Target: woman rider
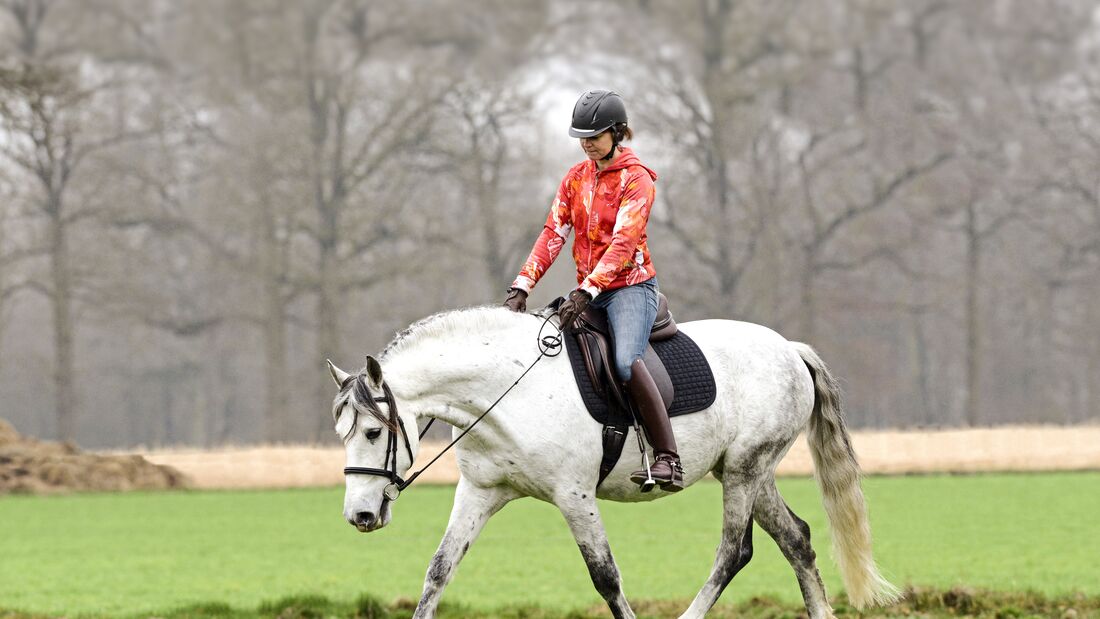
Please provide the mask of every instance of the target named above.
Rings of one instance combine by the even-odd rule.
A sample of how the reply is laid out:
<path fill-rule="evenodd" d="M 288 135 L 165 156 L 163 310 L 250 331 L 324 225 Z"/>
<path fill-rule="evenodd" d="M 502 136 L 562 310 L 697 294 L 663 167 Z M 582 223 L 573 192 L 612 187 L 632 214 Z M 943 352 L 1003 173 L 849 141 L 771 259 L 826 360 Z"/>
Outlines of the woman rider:
<path fill-rule="evenodd" d="M 578 284 L 558 310 L 563 330 L 589 305 L 605 309 L 615 340 L 615 365 L 618 376 L 625 382 L 654 449 L 653 479 L 667 492 L 683 489 L 682 468 L 664 403 L 642 358 L 658 307 L 658 284 L 648 250 L 646 228 L 654 197 L 655 172 L 644 166 L 631 149 L 620 144 L 632 137 L 623 100 L 616 92 L 594 89 L 583 94 L 575 104 L 569 136 L 577 138 L 588 159 L 572 167 L 561 183 L 544 227 L 519 275 L 511 285 L 505 305 L 513 311 L 525 312 L 527 295 L 559 254 L 570 231 L 577 229 L 572 252 L 576 263 Z M 630 478 L 641 485 L 648 477 L 645 470 L 634 472 Z"/>

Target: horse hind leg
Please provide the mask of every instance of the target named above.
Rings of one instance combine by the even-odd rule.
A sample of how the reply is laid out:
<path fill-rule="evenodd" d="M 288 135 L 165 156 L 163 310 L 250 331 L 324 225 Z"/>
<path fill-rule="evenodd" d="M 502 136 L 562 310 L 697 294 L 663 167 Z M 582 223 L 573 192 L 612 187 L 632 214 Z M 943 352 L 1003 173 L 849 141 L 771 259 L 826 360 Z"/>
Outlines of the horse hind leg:
<path fill-rule="evenodd" d="M 809 525 L 795 515 L 780 495 L 773 478 L 761 488 L 753 508 L 753 518 L 775 541 L 795 572 L 810 619 L 818 619 L 832 617 L 833 613 L 826 596 L 826 592 L 815 562 L 816 556 L 811 544 Z"/>
<path fill-rule="evenodd" d="M 752 556 L 752 535 L 751 518 L 752 508 L 761 480 L 744 474 L 728 467 L 720 477 L 723 488 L 723 502 L 724 508 L 722 538 L 717 549 L 715 561 L 708 579 L 681 618 L 703 617 L 714 604 L 735 575 L 749 562 Z"/>

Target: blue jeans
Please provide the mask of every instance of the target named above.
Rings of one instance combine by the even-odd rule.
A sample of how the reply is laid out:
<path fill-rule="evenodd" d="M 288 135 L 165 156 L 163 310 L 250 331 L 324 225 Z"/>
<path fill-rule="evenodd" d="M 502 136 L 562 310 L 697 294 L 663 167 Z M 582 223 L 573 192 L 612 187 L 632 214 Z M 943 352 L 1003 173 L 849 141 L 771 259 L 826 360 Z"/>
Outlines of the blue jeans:
<path fill-rule="evenodd" d="M 632 374 L 631 366 L 635 360 L 643 357 L 657 312 L 658 302 L 658 279 L 654 277 L 641 283 L 613 290 L 603 292 L 591 302 L 592 306 L 605 309 L 615 342 L 614 349 L 614 362 L 616 371 L 621 381 L 629 381 Z"/>

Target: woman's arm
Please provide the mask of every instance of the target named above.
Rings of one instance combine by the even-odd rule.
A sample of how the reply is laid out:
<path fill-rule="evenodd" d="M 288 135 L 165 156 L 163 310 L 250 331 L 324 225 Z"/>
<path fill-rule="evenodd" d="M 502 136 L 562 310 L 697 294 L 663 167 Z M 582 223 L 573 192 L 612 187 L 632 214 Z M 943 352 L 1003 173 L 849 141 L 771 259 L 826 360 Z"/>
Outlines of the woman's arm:
<path fill-rule="evenodd" d="M 560 184 L 543 229 L 518 275 L 510 287 L 529 292 L 552 264 L 560 253 L 568 236 L 573 229 L 570 205 L 572 193 L 570 182 L 573 175 L 568 173 Z"/>

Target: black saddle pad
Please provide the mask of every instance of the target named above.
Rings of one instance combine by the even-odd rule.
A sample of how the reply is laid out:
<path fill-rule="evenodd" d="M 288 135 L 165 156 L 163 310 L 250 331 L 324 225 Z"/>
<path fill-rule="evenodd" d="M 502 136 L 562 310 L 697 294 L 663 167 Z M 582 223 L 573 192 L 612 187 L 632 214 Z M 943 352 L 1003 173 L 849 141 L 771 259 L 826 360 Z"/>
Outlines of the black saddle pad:
<path fill-rule="evenodd" d="M 681 331 L 668 340 L 650 343 L 654 350 L 665 366 L 674 386 L 675 394 L 669 412 L 669 417 L 697 412 L 711 406 L 716 398 L 716 385 L 710 366 L 699 347 L 691 338 Z M 573 336 L 567 334 L 564 338 L 574 375 L 584 402 L 591 416 L 602 425 L 628 425 L 632 423 L 631 415 L 618 404 L 612 395 L 601 397 L 592 384 L 585 369 L 581 351 Z"/>

